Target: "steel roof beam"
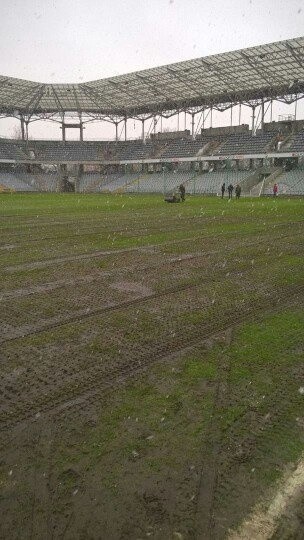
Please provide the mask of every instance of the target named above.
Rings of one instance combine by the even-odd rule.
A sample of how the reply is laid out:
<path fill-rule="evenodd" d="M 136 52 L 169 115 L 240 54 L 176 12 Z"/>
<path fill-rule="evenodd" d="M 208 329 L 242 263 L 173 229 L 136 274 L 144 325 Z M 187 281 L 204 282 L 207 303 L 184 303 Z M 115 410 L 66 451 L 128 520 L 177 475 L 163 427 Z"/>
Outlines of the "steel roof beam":
<path fill-rule="evenodd" d="M 59 99 L 56 91 L 53 84 L 52 86 L 51 84 L 51 86 L 55 99 L 56 102 L 58 107 L 58 110 L 61 111 L 62 115 L 63 117 L 65 112 L 65 111 L 62 107 L 61 103 Z"/>
<path fill-rule="evenodd" d="M 286 42 L 285 46 L 297 63 L 301 68 L 304 68 L 304 63 L 302 57 L 301 59 L 296 51 L 295 53 L 295 49 L 287 42 Z"/>
<path fill-rule="evenodd" d="M 87 97 L 90 97 L 95 104 L 99 109 L 101 112 L 103 108 L 100 104 L 100 101 L 99 101 L 101 97 L 97 91 L 89 86 L 85 84 L 81 84 L 80 86 L 82 90 L 83 90 Z M 113 107 L 113 103 L 111 103 L 108 99 L 103 96 L 102 99 L 107 103 L 110 108 Z"/>
<path fill-rule="evenodd" d="M 258 67 L 255 63 L 254 60 L 248 57 L 245 53 L 241 51 L 240 53 L 241 55 L 251 68 L 256 71 L 261 78 L 271 87 L 273 86 L 273 81 L 270 80 L 265 74 L 263 70 L 260 65 Z"/>

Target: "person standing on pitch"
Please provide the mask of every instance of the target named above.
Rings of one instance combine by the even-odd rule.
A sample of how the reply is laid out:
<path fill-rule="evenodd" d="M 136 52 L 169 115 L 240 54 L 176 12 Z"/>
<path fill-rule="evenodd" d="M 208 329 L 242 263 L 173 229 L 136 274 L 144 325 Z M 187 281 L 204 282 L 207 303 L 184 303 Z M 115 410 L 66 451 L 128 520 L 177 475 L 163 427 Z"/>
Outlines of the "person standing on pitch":
<path fill-rule="evenodd" d="M 182 184 L 180 184 L 179 189 L 180 194 L 181 198 L 181 201 L 184 202 L 185 200 L 185 186 Z"/>
<path fill-rule="evenodd" d="M 278 193 L 278 186 L 276 182 L 273 187 L 273 196 L 276 197 Z"/>
<path fill-rule="evenodd" d="M 235 194 L 237 199 L 239 199 L 241 194 L 241 188 L 239 184 L 238 183 L 235 189 Z"/>
<path fill-rule="evenodd" d="M 222 198 L 221 196 L 222 200 L 224 198 L 225 188 L 225 182 L 224 182 L 221 187 Z"/>
<path fill-rule="evenodd" d="M 234 188 L 232 184 L 229 184 L 228 189 L 228 198 L 231 199 L 232 199 L 232 195 L 233 191 Z"/>

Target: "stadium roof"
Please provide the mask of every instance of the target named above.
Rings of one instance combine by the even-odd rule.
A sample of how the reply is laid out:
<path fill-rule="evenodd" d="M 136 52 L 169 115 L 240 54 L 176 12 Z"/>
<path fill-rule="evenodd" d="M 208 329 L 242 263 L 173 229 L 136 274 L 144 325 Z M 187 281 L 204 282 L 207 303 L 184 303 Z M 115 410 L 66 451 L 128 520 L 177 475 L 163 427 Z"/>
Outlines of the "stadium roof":
<path fill-rule="evenodd" d="M 85 83 L 71 84 L 44 84 L 10 77 L 0 76 L 0 114 L 13 115 L 21 114 L 27 116 L 69 112 L 124 116 L 133 116 L 150 113 L 155 114 L 163 111 L 186 110 L 192 107 L 209 107 L 226 103 L 247 102 L 251 100 L 270 99 L 304 92 L 304 36 L 293 39 L 205 57 Z"/>

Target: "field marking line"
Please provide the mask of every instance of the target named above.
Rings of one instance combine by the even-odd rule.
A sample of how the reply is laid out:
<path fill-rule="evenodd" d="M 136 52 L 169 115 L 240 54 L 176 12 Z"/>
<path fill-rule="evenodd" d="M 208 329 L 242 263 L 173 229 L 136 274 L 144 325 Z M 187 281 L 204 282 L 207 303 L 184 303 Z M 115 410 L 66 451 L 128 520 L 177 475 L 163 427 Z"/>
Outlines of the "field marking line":
<path fill-rule="evenodd" d="M 275 495 L 268 506 L 264 511 L 265 503 L 259 503 L 254 510 L 238 529 L 234 531 L 228 536 L 228 540 L 269 540 L 275 532 L 278 523 L 278 519 L 282 516 L 287 509 L 296 499 L 304 486 L 304 453 L 297 465 L 293 473 L 283 479 Z"/>

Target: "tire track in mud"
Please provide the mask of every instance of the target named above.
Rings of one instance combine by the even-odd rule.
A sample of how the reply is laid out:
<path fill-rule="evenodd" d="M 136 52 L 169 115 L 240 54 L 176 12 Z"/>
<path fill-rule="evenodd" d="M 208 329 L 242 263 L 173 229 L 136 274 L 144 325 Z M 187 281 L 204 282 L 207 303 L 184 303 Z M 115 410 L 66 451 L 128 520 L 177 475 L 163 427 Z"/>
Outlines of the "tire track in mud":
<path fill-rule="evenodd" d="M 225 406 L 228 389 L 228 379 L 230 371 L 230 364 L 229 359 L 225 355 L 218 364 L 217 369 L 220 375 L 215 388 L 213 408 L 209 425 L 202 451 L 202 455 L 204 455 L 203 462 L 200 472 L 198 488 L 196 498 L 195 521 L 195 538 L 199 540 L 209 540 L 213 538 L 212 533 L 214 526 L 214 518 L 213 514 L 215 493 L 216 493 L 218 482 L 218 466 L 220 454 L 222 432 L 215 423 L 213 419 L 217 416 L 217 412 Z M 236 325 L 231 327 L 230 342 L 232 337 L 232 330 Z"/>
<path fill-rule="evenodd" d="M 97 316 L 107 312 L 119 310 L 141 304 L 151 300 L 156 300 L 165 296 L 174 294 L 201 286 L 202 282 L 198 283 L 192 283 L 177 287 L 172 287 L 163 291 L 145 295 L 128 300 L 123 302 L 112 304 L 89 310 L 87 309 L 82 311 L 77 314 L 59 320 L 57 319 L 51 323 L 47 322 L 39 327 L 33 329 L 24 327 L 17 331 L 16 335 L 2 339 L 0 337 L 0 344 L 18 340 L 35 335 L 67 325 L 76 322 L 80 322 L 83 320 Z"/>
<path fill-rule="evenodd" d="M 9 299 L 20 298 L 26 296 L 38 294 L 43 294 L 61 288 L 69 287 L 75 285 L 94 283 L 105 277 L 117 277 L 123 274 L 129 274 L 135 271 L 144 272 L 163 268 L 172 265 L 181 264 L 218 254 L 227 256 L 234 252 L 236 248 L 234 247 L 227 248 L 227 246 L 222 249 L 212 251 L 189 253 L 170 257 L 152 264 L 122 266 L 114 269 L 101 271 L 95 274 L 80 275 L 72 279 L 59 280 L 33 285 L 23 289 L 13 289 L 0 293 L 0 302 Z M 297 244 L 292 252 L 293 255 L 302 254 L 302 248 Z M 255 242 L 248 242 L 245 247 L 263 245 L 263 241 L 258 244 Z M 238 245 L 237 250 L 245 246 Z M 282 235 L 279 239 L 280 241 L 283 237 Z M 291 253 L 289 248 L 288 254 Z M 244 276 L 244 269 L 242 273 Z"/>
<path fill-rule="evenodd" d="M 141 246 L 117 249 L 106 249 L 88 253 L 82 253 L 75 255 L 71 255 L 38 261 L 25 263 L 12 266 L 4 267 L 3 270 L 8 273 L 13 273 L 22 270 L 30 270 L 49 266 L 53 266 L 57 264 L 73 261 L 83 260 L 93 258 L 112 255 L 129 252 L 152 252 L 156 249 L 160 249 L 167 246 L 175 246 L 180 244 L 206 240 L 215 242 L 220 241 L 225 242 L 231 238 L 237 240 L 236 232 L 231 232 L 225 235 L 221 234 L 213 235 L 201 235 L 179 239 L 172 240 L 156 244 L 149 244 Z M 254 245 L 265 242 L 269 242 L 272 240 L 270 236 L 260 240 L 254 240 L 251 242 L 243 242 L 244 246 Z M 285 239 L 289 237 L 294 238 L 294 232 L 292 231 L 288 234 L 277 235 L 277 240 Z M 260 239 L 260 231 L 255 231 L 259 239 Z M 283 226 L 288 225 L 284 223 Z M 296 224 L 300 222 L 295 222 Z"/>
<path fill-rule="evenodd" d="M 93 308 L 87 308 L 70 315 L 63 317 L 59 315 L 50 320 L 44 321 L 34 327 L 30 325 L 17 328 L 10 330 L 12 334 L 5 337 L 0 338 L 0 344 L 39 334 L 57 328 L 73 323 L 81 321 L 111 311 L 118 310 L 133 306 L 137 304 L 142 304 L 150 300 L 153 300 L 184 291 L 194 289 L 200 287 L 206 282 L 210 283 L 223 282 L 226 278 L 226 274 L 221 277 L 215 276 L 207 276 L 206 279 L 202 279 L 198 282 L 192 283 L 188 283 L 174 287 L 170 287 L 162 291 L 150 293 L 152 294 L 141 295 L 126 301 L 118 303 L 109 303 L 101 307 Z M 189 258 L 182 259 L 178 257 L 172 260 L 173 263 L 179 263 L 184 261 L 188 262 Z M 195 255 L 193 258 L 203 256 L 207 256 L 207 252 L 203 254 Z M 168 262 L 163 262 L 160 266 L 166 266 Z"/>
<path fill-rule="evenodd" d="M 288 388 L 284 392 L 284 387 L 280 386 L 271 393 L 263 403 L 269 403 L 267 416 L 263 411 L 258 416 L 255 405 L 248 406 L 233 422 L 234 435 L 230 435 L 228 452 L 223 440 L 224 429 L 215 422 L 220 416 L 220 411 L 230 403 L 229 388 L 229 380 L 231 361 L 228 356 L 224 356 L 219 360 L 217 368 L 220 375 L 215 388 L 213 408 L 209 425 L 202 448 L 202 463 L 196 499 L 195 520 L 195 540 L 209 540 L 222 537 L 219 533 L 215 512 L 217 491 L 223 488 L 227 491 L 232 492 L 231 481 L 233 477 L 233 468 L 237 469 L 240 463 L 248 460 L 253 452 L 268 426 L 281 425 L 290 405 L 289 401 L 290 397 Z M 271 313 L 275 313 L 293 304 L 291 297 L 285 304 L 281 303 L 278 308 L 265 311 L 261 314 L 263 318 Z M 251 429 L 248 433 L 242 434 L 240 428 L 246 421 L 246 417 Z M 299 300 L 296 294 L 297 306 L 303 305 L 303 298 Z M 223 470 L 221 456 L 224 455 L 225 466 Z M 253 317 L 251 321 L 260 319 L 260 317 Z M 220 465 L 222 479 L 220 480 L 219 473 Z M 256 414 L 253 422 L 252 418 L 252 412 Z M 230 328 L 236 328 L 238 324 Z"/>
<path fill-rule="evenodd" d="M 70 256 L 44 260 L 45 261 L 37 261 L 29 263 L 25 263 L 20 265 L 6 267 L 5 271 L 11 273 L 22 270 L 30 270 L 38 268 L 42 268 L 46 266 L 53 266 L 57 264 L 93 258 L 104 256 L 112 255 L 116 253 L 119 254 L 134 251 L 134 248 L 125 248 L 114 251 L 115 250 L 103 250 L 92 253 L 75 255 Z M 136 248 L 137 251 L 140 248 Z"/>
<path fill-rule="evenodd" d="M 211 320 L 190 334 L 187 342 L 183 336 L 177 337 L 173 343 L 162 343 L 155 346 L 144 354 L 139 355 L 133 359 L 132 366 L 128 358 L 108 372 L 98 371 L 98 365 L 85 379 L 86 370 L 78 372 L 78 376 L 84 375 L 79 385 L 73 387 L 68 395 L 62 395 L 55 398 L 52 395 L 39 404 L 39 398 L 35 403 L 33 399 L 30 404 L 24 404 L 23 408 L 18 401 L 19 410 L 17 409 L 14 415 L 11 409 L 0 424 L 0 430 L 9 429 L 15 425 L 27 420 L 33 419 L 38 407 L 40 413 L 58 413 L 60 409 L 75 408 L 76 403 L 81 403 L 89 398 L 101 397 L 101 393 L 104 393 L 125 382 L 130 378 L 142 373 L 157 361 L 164 361 L 173 355 L 180 355 L 187 349 L 198 346 L 207 339 L 230 328 L 234 328 L 245 322 L 254 320 L 266 313 L 276 312 L 289 305 L 298 297 L 299 292 L 303 292 L 303 287 L 298 287 L 279 296 L 263 299 L 266 301 L 245 306 L 246 312 L 227 311 L 220 320 Z M 218 384 L 225 384 L 224 378 Z"/>
<path fill-rule="evenodd" d="M 170 287 L 168 289 L 150 294 L 143 295 L 118 303 L 109 302 L 105 305 L 95 308 L 88 308 L 63 316 L 59 314 L 50 319 L 41 321 L 35 325 L 25 325 L 14 328 L 7 324 L 7 327 L 3 326 L 4 335 L 0 339 L 0 343 L 33 335 L 100 314 L 104 312 L 131 306 L 136 303 L 141 303 L 151 299 L 155 299 L 184 290 L 198 287 L 207 282 L 213 283 L 222 281 L 226 279 L 226 275 L 219 276 L 215 275 L 206 277 L 202 276 L 199 282 L 185 284 L 184 286 Z M 177 265 L 188 264 L 189 260 L 196 260 L 214 255 L 227 256 L 227 251 L 230 255 L 236 250 L 242 249 L 242 245 L 230 247 L 229 248 L 203 252 L 190 253 L 182 255 L 166 257 L 164 260 L 160 259 L 154 264 L 135 265 L 130 265 L 126 267 L 119 267 L 109 271 L 105 270 L 98 273 L 98 275 L 90 275 L 80 276 L 73 279 L 61 280 L 34 286 L 23 289 L 18 289 L 11 291 L 7 291 L 0 295 L 0 302 L 14 298 L 38 294 L 44 294 L 59 288 L 69 287 L 78 284 L 84 284 L 97 282 L 104 277 L 117 276 L 127 273 L 132 273 L 133 270 L 144 272 L 151 270 L 156 270 L 160 268 Z M 263 246 L 266 239 L 261 239 L 259 243 L 255 241 L 247 243 L 243 247 L 247 248 L 253 246 Z M 113 252 L 98 252 L 95 256 L 102 254 L 124 253 L 134 250 L 130 249 Z M 299 251 L 299 246 L 292 247 L 292 253 Z M 246 275 L 248 269 L 242 268 L 242 276 Z M 90 257 L 91 255 L 80 256 L 84 258 Z M 149 253 L 151 250 L 143 250 Z"/>

